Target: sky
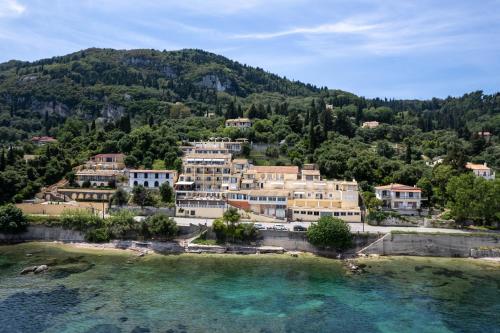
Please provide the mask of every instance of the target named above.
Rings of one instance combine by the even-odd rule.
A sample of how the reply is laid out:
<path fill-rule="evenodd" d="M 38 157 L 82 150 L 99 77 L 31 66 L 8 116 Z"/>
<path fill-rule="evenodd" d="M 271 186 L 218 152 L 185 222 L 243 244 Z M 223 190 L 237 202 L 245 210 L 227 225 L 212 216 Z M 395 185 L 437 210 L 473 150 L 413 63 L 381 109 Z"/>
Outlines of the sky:
<path fill-rule="evenodd" d="M 156 0 L 129 1 L 125 0 L 0 0 L 0 63 L 13 59 L 28 61 L 66 54 L 90 47 L 101 47 L 121 49 L 146 48 L 173 50 L 188 48 L 204 49 L 288 78 L 329 88 L 346 90 L 365 97 L 398 98 L 422 98 L 456 96 L 476 90 L 492 93 L 500 91 L 500 0 L 256 0 Z"/>

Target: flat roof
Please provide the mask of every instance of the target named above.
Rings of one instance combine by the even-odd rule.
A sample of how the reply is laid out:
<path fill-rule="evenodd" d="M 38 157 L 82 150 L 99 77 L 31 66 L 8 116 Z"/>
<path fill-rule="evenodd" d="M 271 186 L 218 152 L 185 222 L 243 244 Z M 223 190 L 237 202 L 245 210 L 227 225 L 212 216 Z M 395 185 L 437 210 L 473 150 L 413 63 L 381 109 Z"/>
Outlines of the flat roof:
<path fill-rule="evenodd" d="M 421 192 L 421 190 L 420 188 L 396 183 L 397 184 L 391 184 L 380 186 L 376 186 L 375 189 L 380 190 L 402 191 L 406 191 Z"/>
<path fill-rule="evenodd" d="M 150 173 L 177 173 L 177 171 L 175 170 L 160 170 L 142 169 L 130 169 L 129 172 L 133 172 Z"/>
<path fill-rule="evenodd" d="M 296 166 L 253 166 L 249 168 L 251 169 L 249 170 L 254 170 L 258 173 L 279 173 L 294 174 L 298 174 L 300 169 Z"/>

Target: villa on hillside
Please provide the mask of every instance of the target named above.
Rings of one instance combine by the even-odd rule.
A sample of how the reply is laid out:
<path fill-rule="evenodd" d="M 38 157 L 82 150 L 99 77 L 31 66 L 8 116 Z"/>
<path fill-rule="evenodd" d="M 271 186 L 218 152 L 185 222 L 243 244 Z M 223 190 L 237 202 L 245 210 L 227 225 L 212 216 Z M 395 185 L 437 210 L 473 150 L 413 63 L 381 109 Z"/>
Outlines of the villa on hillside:
<path fill-rule="evenodd" d="M 383 208 L 394 210 L 402 214 L 413 215 L 417 214 L 421 207 L 421 189 L 415 186 L 410 186 L 399 184 L 389 184 L 375 187 L 375 192 L 376 198 L 382 200 L 383 204 Z"/>
<path fill-rule="evenodd" d="M 36 136 L 31 138 L 31 142 L 36 145 L 40 146 L 51 143 L 55 143 L 58 141 L 54 138 L 49 136 Z"/>
<path fill-rule="evenodd" d="M 380 123 L 377 121 L 366 121 L 368 122 L 363 122 L 362 124 L 362 128 L 368 128 L 372 129 L 378 127 Z"/>
<path fill-rule="evenodd" d="M 477 176 L 479 177 L 483 177 L 484 179 L 491 180 L 495 179 L 495 172 L 494 172 L 488 167 L 486 163 L 482 164 L 476 164 L 467 162 L 465 167 L 470 170 Z"/>
<path fill-rule="evenodd" d="M 250 128 L 252 126 L 252 122 L 250 119 L 246 118 L 237 118 L 233 119 L 227 119 L 225 122 L 225 126 L 228 127 L 232 127 L 242 129 Z"/>
<path fill-rule="evenodd" d="M 110 154 L 99 154 L 91 157 L 89 161 L 85 163 L 85 168 L 89 169 L 98 170 L 123 170 L 125 167 L 124 161 L 125 155 L 120 153 L 112 153 Z"/>

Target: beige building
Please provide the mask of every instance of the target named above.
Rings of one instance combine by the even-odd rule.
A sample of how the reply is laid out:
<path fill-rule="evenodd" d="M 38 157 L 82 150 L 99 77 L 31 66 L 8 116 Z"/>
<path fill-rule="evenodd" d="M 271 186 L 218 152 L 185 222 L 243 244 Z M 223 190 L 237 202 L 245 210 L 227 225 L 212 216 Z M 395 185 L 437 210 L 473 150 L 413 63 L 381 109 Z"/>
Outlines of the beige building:
<path fill-rule="evenodd" d="M 85 163 L 85 168 L 89 169 L 100 170 L 123 170 L 125 167 L 124 161 L 125 155 L 123 154 L 97 154 L 99 155 L 92 156 L 89 161 Z"/>
<path fill-rule="evenodd" d="M 421 208 L 421 188 L 399 184 L 388 184 L 390 185 L 379 186 L 375 187 L 375 192 L 376 198 L 382 200 L 384 208 L 395 210 L 401 213 L 414 214 Z"/>
<path fill-rule="evenodd" d="M 232 141 L 228 138 L 212 138 L 208 141 L 190 142 L 188 144 L 181 147 L 183 154 L 191 154 L 195 153 L 204 154 L 237 154 L 241 153 L 243 144 L 249 141 L 246 139 L 239 139 Z"/>
<path fill-rule="evenodd" d="M 252 126 L 252 122 L 250 119 L 246 118 L 237 118 L 233 119 L 227 119 L 225 122 L 225 126 L 228 127 L 232 127 L 242 129 L 250 128 Z"/>
<path fill-rule="evenodd" d="M 466 168 L 472 171 L 475 175 L 479 177 L 483 177 L 484 179 L 491 180 L 495 179 L 495 172 L 493 172 L 491 168 L 488 167 L 486 163 L 482 164 L 466 163 Z"/>
<path fill-rule="evenodd" d="M 379 122 L 377 121 L 366 121 L 368 122 L 363 122 L 362 127 L 363 128 L 371 128 L 369 129 L 375 128 L 379 126 Z"/>
<path fill-rule="evenodd" d="M 76 172 L 76 181 L 80 187 L 86 183 L 90 183 L 91 186 L 95 186 L 106 187 L 110 186 L 114 187 L 116 184 L 118 172 L 114 170 L 101 170 L 85 169 Z"/>

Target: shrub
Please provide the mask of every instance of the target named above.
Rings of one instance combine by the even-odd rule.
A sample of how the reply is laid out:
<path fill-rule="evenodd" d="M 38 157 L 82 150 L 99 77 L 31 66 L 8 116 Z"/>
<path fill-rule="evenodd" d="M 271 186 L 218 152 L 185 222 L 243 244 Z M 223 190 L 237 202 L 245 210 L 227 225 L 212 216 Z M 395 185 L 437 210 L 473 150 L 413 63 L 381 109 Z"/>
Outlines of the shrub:
<path fill-rule="evenodd" d="M 170 239 L 174 237 L 178 234 L 179 229 L 175 221 L 167 216 L 163 214 L 156 214 L 151 216 L 150 216 L 145 220 L 145 224 L 148 232 L 150 236 L 157 237 L 164 239 Z"/>
<path fill-rule="evenodd" d="M 218 242 L 223 242 L 226 240 L 227 232 L 227 226 L 224 222 L 224 221 L 220 219 L 217 219 L 213 221 L 212 228 L 216 236 Z"/>
<path fill-rule="evenodd" d="M 87 242 L 100 243 L 106 242 L 110 241 L 111 237 L 110 231 L 106 228 L 99 228 L 95 229 L 90 229 L 86 231 L 85 235 L 85 239 Z"/>
<path fill-rule="evenodd" d="M 117 238 L 121 238 L 125 237 L 129 233 L 134 232 L 139 234 L 141 230 L 141 226 L 140 222 L 135 221 L 133 213 L 123 210 L 116 213 L 105 221 L 106 226 L 109 231 L 110 235 Z"/>
<path fill-rule="evenodd" d="M 113 195 L 112 196 L 110 202 L 113 205 L 122 206 L 128 203 L 129 197 L 129 195 L 125 190 L 121 189 L 117 189 Z"/>
<path fill-rule="evenodd" d="M 350 231 L 350 226 L 343 220 L 329 216 L 325 216 L 320 218 L 317 223 L 311 224 L 307 231 L 307 236 L 310 243 L 321 248 L 328 248 L 332 247 L 338 250 L 342 250 L 348 248 L 352 245 L 352 235 Z"/>
<path fill-rule="evenodd" d="M 25 230 L 28 224 L 28 222 L 22 211 L 18 208 L 11 204 L 0 207 L 0 232 L 11 233 L 16 233 L 21 232 Z"/>
<path fill-rule="evenodd" d="M 82 231 L 89 229 L 100 228 L 104 224 L 102 219 L 96 215 L 86 210 L 82 209 L 83 210 L 69 210 L 63 211 L 60 218 L 61 222 L 61 226 L 68 229 L 72 229 Z"/>

